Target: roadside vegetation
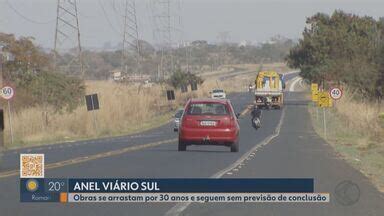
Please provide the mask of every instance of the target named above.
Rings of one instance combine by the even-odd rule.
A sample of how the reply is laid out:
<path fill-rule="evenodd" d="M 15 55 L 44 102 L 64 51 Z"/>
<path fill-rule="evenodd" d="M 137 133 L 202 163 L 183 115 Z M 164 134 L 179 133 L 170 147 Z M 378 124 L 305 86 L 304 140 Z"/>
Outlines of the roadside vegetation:
<path fill-rule="evenodd" d="M 295 45 L 295 41 L 279 36 L 270 38 L 266 43 L 252 44 L 249 42 L 245 44 L 231 43 L 228 42 L 224 43 L 211 44 L 204 40 L 199 40 L 193 41 L 187 46 L 172 49 L 173 55 L 173 60 L 175 68 L 179 68 L 184 72 L 199 73 L 217 71 L 224 65 L 256 64 L 261 63 L 266 64 L 280 62 L 284 62 L 284 57 L 288 54 L 290 49 Z M 121 48 L 116 46 L 115 50 L 112 49 L 95 51 L 87 50 L 83 52 L 85 64 L 85 78 L 95 80 L 103 80 L 109 77 L 111 70 L 119 70 L 121 67 Z M 141 62 L 141 70 L 145 74 L 156 76 L 159 64 L 161 64 L 161 50 L 156 50 L 153 45 L 146 41 L 140 40 L 139 43 L 142 57 Z M 64 68 L 73 60 L 73 56 L 75 52 L 68 52 L 60 56 L 58 64 Z M 136 67 L 136 63 L 132 54 L 128 54 L 125 63 L 127 66 L 128 73 L 133 73 Z M 77 75 L 72 71 L 64 71 L 68 74 Z"/>
<path fill-rule="evenodd" d="M 75 140 L 114 136 L 131 134 L 162 125 L 169 122 L 177 108 L 181 108 L 189 98 L 196 97 L 210 97 L 209 92 L 215 88 L 219 88 L 224 89 L 227 93 L 243 91 L 247 91 L 249 83 L 254 80 L 256 72 L 261 66 L 257 64 L 251 64 L 247 65 L 229 65 L 222 68 L 222 70 L 213 72 L 215 76 L 204 78 L 204 82 L 198 85 L 198 91 L 192 91 L 189 85 L 187 93 L 182 93 L 180 88 L 173 88 L 170 84 L 164 83 L 157 83 L 150 85 L 135 85 L 110 81 L 86 81 L 84 85 L 86 94 L 94 93 L 98 93 L 100 105 L 100 109 L 96 111 L 88 112 L 84 101 L 77 107 L 70 112 L 55 112 L 54 107 L 50 107 L 48 111 L 49 112 L 48 119 L 42 114 L 42 106 L 36 106 L 20 109 L 13 112 L 13 127 L 15 142 L 11 146 L 10 137 L 10 127 L 5 127 L 5 141 L 7 148 L 16 148 L 28 146 L 56 143 Z M 217 80 L 217 77 L 231 72 L 233 67 L 237 68 L 241 68 L 246 72 L 250 72 L 223 81 Z M 289 69 L 283 64 L 266 64 L 262 67 L 267 70 L 274 69 L 282 72 Z M 166 89 L 176 89 L 175 93 L 176 101 L 166 101 Z M 9 122 L 8 115 L 5 115 L 5 122 Z"/>
<path fill-rule="evenodd" d="M 49 111 L 55 114 L 50 115 L 48 120 L 49 124 L 44 124 L 45 119 L 41 114 L 42 107 L 38 106 L 23 109 L 13 113 L 15 143 L 11 146 L 8 126 L 5 130 L 5 141 L 8 148 L 13 148 L 67 141 L 129 134 L 159 126 L 169 121 L 177 108 L 182 107 L 185 102 L 190 98 L 195 97 L 209 97 L 209 92 L 214 88 L 223 88 L 228 92 L 243 91 L 247 91 L 247 87 L 254 74 L 249 74 L 240 76 L 222 82 L 215 79 L 208 79 L 198 86 L 198 91 L 191 91 L 189 85 L 187 93 L 182 93 L 178 89 L 175 91 L 176 101 L 166 101 L 166 90 L 171 89 L 169 85 L 165 84 L 154 84 L 150 87 L 135 85 L 129 85 L 108 81 L 85 81 L 86 93 L 98 93 L 100 104 L 100 110 L 89 112 L 86 109 L 85 104 L 82 104 L 71 112 L 54 113 L 53 107 Z M 8 121 L 8 115 L 4 121 Z"/>
<path fill-rule="evenodd" d="M 383 121 L 377 115 L 377 109 L 373 103 L 366 103 L 356 100 L 350 100 L 351 96 L 351 92 L 346 89 L 344 96 L 336 104 L 334 108 L 326 109 L 326 125 L 327 129 L 325 138 L 323 120 L 323 113 L 321 109 L 311 104 L 309 110 L 312 118 L 312 122 L 316 132 L 322 137 L 335 149 L 339 156 L 359 170 L 366 176 L 371 179 L 380 191 L 384 192 L 384 168 Z"/>
<path fill-rule="evenodd" d="M 384 94 L 384 18 L 377 20 L 367 16 L 362 17 L 340 11 L 336 11 L 331 15 L 319 13 L 307 19 L 307 26 L 304 30 L 303 36 L 298 45 L 291 49 L 287 59 L 289 66 L 301 69 L 301 76 L 311 82 L 319 83 L 322 88 L 327 90 L 332 86 L 339 86 L 345 91 L 342 99 L 336 102 L 333 108 L 327 110 L 327 140 L 341 156 L 359 169 L 367 176 L 374 181 L 379 188 L 384 192 L 384 148 L 383 107 L 382 99 Z M 316 130 L 320 135 L 324 137 L 322 122 L 322 112 L 320 112 L 320 119 L 314 106 L 310 110 Z"/>
<path fill-rule="evenodd" d="M 4 140 L 7 148 L 15 148 L 25 146 L 92 138 L 122 135 L 136 132 L 163 124 L 170 120 L 174 110 L 182 106 L 189 97 L 208 97 L 212 88 L 222 88 L 229 92 L 246 90 L 247 85 L 253 80 L 244 78 L 248 73 L 261 68 L 268 68 L 276 66 L 281 71 L 286 65 L 275 65 L 269 63 L 281 61 L 293 45 L 293 41 L 282 37 L 272 38 L 269 43 L 254 46 L 249 44 L 241 45 L 228 43 L 216 44 L 209 44 L 205 41 L 194 41 L 189 46 L 173 49 L 176 71 L 157 82 L 158 66 L 161 62 L 159 51 L 146 41 L 140 41 L 142 53 L 142 61 L 138 70 L 143 74 L 149 75 L 151 82 L 116 82 L 111 80 L 112 71 L 121 69 L 121 50 L 97 51 L 85 50 L 83 54 L 85 74 L 82 78 L 78 72 L 79 68 L 72 62 L 77 53 L 72 49 L 65 53 L 56 53 L 57 60 L 55 68 L 54 53 L 35 45 L 33 37 L 16 37 L 12 34 L 0 33 L 0 42 L 2 54 L 5 60 L 2 66 L 3 72 L 3 84 L 9 84 L 16 89 L 16 96 L 11 100 L 10 105 L 12 115 L 13 143 L 11 142 L 8 105 L 4 100 L 0 100 L 5 111 L 5 123 Z M 84 95 L 98 93 L 100 104 L 100 110 L 90 112 L 86 110 Z M 228 80 L 218 81 L 217 77 L 224 73 L 245 73 L 241 76 Z M 128 56 L 125 63 L 128 67 L 128 73 L 134 73 L 131 69 L 136 67 L 136 62 Z M 166 100 L 166 90 L 175 90 L 176 100 L 170 102 Z M 190 83 L 198 83 L 198 90 L 191 92 Z M 180 88 L 188 84 L 189 89 L 188 93 L 181 93 Z"/>

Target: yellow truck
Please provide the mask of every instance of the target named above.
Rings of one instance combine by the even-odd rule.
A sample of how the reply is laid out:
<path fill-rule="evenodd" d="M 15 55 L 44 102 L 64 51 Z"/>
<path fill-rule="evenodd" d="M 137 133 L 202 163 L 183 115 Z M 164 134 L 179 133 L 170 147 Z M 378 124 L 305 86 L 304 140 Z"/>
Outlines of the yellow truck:
<path fill-rule="evenodd" d="M 285 88 L 285 84 L 283 80 L 283 76 L 275 71 L 260 71 L 256 77 L 255 82 L 255 104 L 260 108 L 265 108 L 269 109 L 271 108 L 275 108 L 279 109 L 283 107 L 283 89 Z"/>

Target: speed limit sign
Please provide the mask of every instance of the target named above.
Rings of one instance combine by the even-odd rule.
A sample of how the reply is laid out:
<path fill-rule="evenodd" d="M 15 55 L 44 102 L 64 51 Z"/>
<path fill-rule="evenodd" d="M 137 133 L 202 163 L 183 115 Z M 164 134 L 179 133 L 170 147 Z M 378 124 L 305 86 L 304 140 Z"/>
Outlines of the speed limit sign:
<path fill-rule="evenodd" d="M 8 100 L 12 99 L 12 98 L 14 95 L 14 89 L 10 86 L 4 86 L 1 90 L 1 95 L 4 99 Z"/>
<path fill-rule="evenodd" d="M 342 90 L 340 88 L 334 87 L 335 88 L 331 88 L 330 93 L 331 98 L 335 100 L 337 100 L 341 98 L 342 96 Z"/>

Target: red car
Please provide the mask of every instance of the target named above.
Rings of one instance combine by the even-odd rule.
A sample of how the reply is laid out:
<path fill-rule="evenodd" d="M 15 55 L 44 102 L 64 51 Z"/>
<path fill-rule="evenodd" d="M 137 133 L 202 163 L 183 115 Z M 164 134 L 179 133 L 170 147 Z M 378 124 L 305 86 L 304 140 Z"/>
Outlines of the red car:
<path fill-rule="evenodd" d="M 187 102 L 184 113 L 181 119 L 179 130 L 179 136 L 178 151 L 185 151 L 188 145 L 221 145 L 230 147 L 231 152 L 238 152 L 239 148 L 239 135 L 240 129 L 237 118 L 238 118 L 229 100 L 225 99 L 192 99 Z"/>

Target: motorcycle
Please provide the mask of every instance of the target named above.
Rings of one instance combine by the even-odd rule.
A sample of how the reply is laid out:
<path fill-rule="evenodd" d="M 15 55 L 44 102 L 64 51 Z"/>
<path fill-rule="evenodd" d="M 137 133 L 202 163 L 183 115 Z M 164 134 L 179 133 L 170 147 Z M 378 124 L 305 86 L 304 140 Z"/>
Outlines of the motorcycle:
<path fill-rule="evenodd" d="M 267 110 L 270 110 L 272 107 L 272 99 L 270 97 L 266 97 L 264 103 Z"/>
<path fill-rule="evenodd" d="M 259 129 L 261 126 L 261 122 L 260 118 L 256 117 L 252 119 L 252 125 L 255 129 Z"/>

